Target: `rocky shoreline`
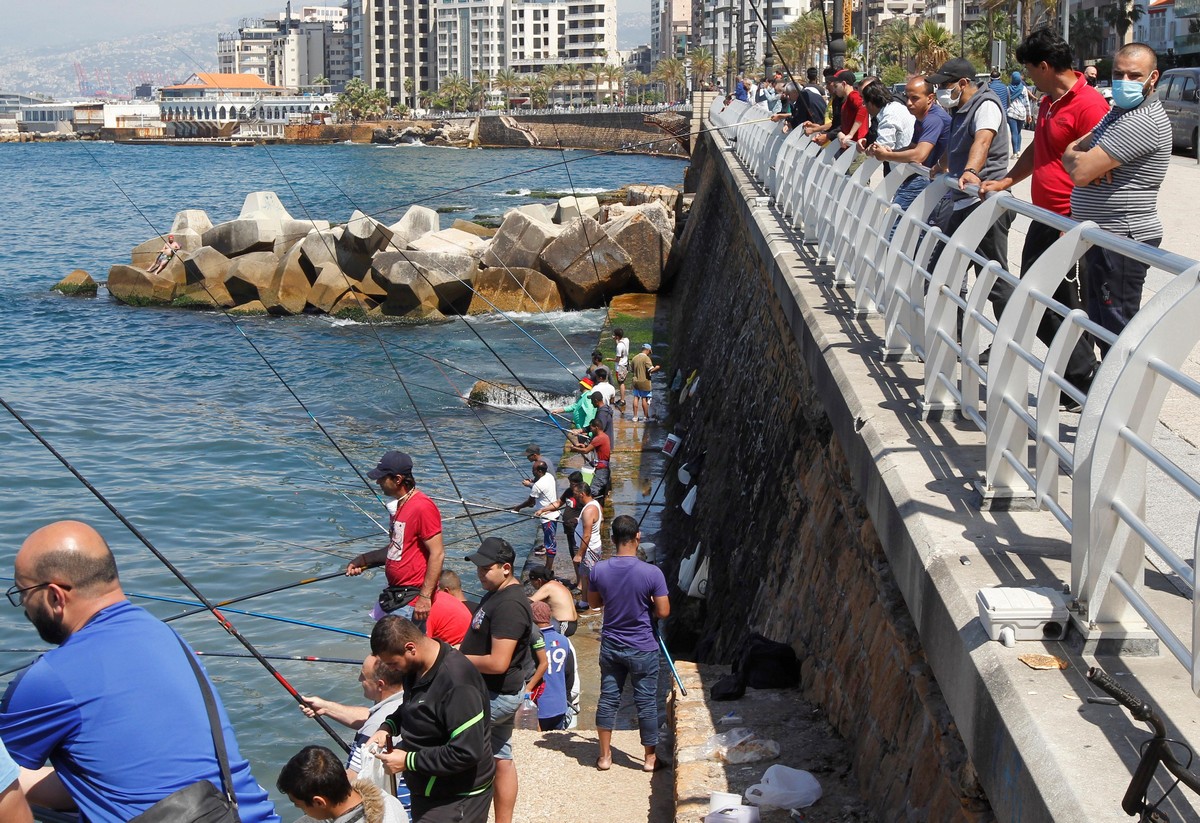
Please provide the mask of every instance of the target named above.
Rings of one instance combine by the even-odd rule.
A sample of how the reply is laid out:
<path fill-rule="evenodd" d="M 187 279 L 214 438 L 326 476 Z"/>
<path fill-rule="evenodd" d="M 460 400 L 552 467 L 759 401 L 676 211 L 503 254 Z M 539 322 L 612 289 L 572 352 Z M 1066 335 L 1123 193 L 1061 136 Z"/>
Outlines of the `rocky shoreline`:
<path fill-rule="evenodd" d="M 596 197 L 563 197 L 551 205 L 529 204 L 508 210 L 497 229 L 458 219 L 451 228 L 441 229 L 437 211 L 412 205 L 400 220 L 390 226 L 356 210 L 345 223 L 293 219 L 273 191 L 248 194 L 238 218 L 214 226 L 203 210 L 178 211 L 169 231 L 181 248 L 159 273 L 149 272 L 166 239 L 154 236 L 133 249 L 128 263 L 111 266 L 104 286 L 113 298 L 127 305 L 223 310 L 234 314 L 284 316 L 319 313 L 349 319 L 377 318 L 406 322 L 433 322 L 453 315 L 596 308 L 619 293 L 659 291 L 684 199 L 678 189 L 664 186 L 629 185 L 624 202 L 602 205 Z M 78 269 L 53 288 L 65 294 L 95 294 L 97 283 Z"/>

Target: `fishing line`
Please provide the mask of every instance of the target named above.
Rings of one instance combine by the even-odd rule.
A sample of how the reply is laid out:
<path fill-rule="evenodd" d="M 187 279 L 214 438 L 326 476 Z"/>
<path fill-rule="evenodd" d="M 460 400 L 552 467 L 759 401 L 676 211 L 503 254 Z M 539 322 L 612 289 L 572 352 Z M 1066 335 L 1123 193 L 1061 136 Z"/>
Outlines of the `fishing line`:
<path fill-rule="evenodd" d="M 246 648 L 299 704 L 303 703 L 302 696 L 258 651 L 174 564 L 154 546 L 130 520 L 124 515 L 1 396 L 0 404 L 79 481 L 90 492 L 170 571 L 217 620 L 222 627 Z M 349 753 L 349 747 L 328 723 L 321 718 L 315 717 L 322 729 Z"/>
<path fill-rule="evenodd" d="M 230 613 L 253 617 L 352 636 L 362 638 L 369 638 L 369 634 L 313 622 L 268 613 L 230 608 L 223 609 Z M 195 602 L 180 598 L 125 591 L 126 596 L 147 600 L 194 607 L 199 606 Z M 174 618 L 180 618 L 186 615 L 175 615 Z M 192 613 L 197 613 L 202 609 L 196 609 Z M 338 574 L 344 577 L 344 571 Z"/>
<path fill-rule="evenodd" d="M 756 17 L 758 18 L 760 25 L 771 47 L 783 68 L 791 83 L 795 86 L 798 91 L 803 89 L 803 85 L 798 82 L 792 73 L 786 61 L 778 48 L 772 35 L 770 26 L 767 26 L 760 12 L 755 4 L 754 0 L 749 0 L 749 4 Z M 822 13 L 824 21 L 824 7 L 822 3 Z M 826 30 L 827 46 L 828 44 L 828 31 Z"/>
<path fill-rule="evenodd" d="M 347 658 L 311 656 L 277 655 L 265 654 L 265 658 L 273 660 L 355 665 L 361 666 L 363 661 Z M 195 655 L 203 657 L 250 658 L 251 656 L 243 653 L 229 652 L 213 652 L 195 651 Z"/>
<path fill-rule="evenodd" d="M 519 477 L 524 481 L 529 476 L 517 465 L 492 430 L 483 419 L 476 405 L 468 401 L 467 405 L 471 410 L 476 419 L 480 423 L 510 464 Z M 439 371 L 446 380 L 455 394 L 461 397 L 461 392 L 440 365 L 435 364 Z"/>
<path fill-rule="evenodd" d="M 199 283 L 213 303 L 259 356 L 270 372 L 275 376 L 308 416 L 321 433 L 325 436 L 362 482 L 376 497 L 383 506 L 383 502 L 374 486 L 362 473 L 331 434 L 312 412 L 230 313 L 221 304 L 211 292 L 203 279 Z M 148 226 L 162 239 L 162 234 L 158 232 L 153 223 L 127 192 L 86 145 L 86 141 L 78 141 L 101 171 L 116 187 Z"/>

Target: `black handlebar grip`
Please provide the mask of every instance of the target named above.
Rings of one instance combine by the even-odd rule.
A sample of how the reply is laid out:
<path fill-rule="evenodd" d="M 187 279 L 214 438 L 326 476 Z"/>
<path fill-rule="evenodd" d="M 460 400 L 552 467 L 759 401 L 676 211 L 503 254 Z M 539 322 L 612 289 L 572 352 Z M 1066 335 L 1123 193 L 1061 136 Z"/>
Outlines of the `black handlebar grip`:
<path fill-rule="evenodd" d="M 1144 715 L 1148 707 L 1146 703 L 1128 691 L 1098 667 L 1090 667 L 1086 675 L 1088 680 L 1106 692 L 1123 705 L 1136 717 Z"/>

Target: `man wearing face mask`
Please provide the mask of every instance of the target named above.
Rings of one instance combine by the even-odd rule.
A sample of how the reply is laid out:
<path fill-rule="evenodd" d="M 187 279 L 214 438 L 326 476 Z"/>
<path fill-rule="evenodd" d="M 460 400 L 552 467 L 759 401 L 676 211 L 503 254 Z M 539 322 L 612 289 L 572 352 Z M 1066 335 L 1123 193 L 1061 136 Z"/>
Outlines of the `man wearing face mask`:
<path fill-rule="evenodd" d="M 1155 51 L 1143 43 L 1133 43 L 1120 48 L 1113 61 L 1113 107 L 1090 133 L 1068 145 L 1061 160 L 1076 186 L 1071 195 L 1071 217 L 1080 220 L 1092 220 L 1106 230 L 1157 247 L 1161 242 L 1163 230 L 1157 211 L 1157 196 L 1170 161 L 1172 142 L 1170 122 L 1154 90 L 1159 76 Z M 1118 335 L 1139 308 L 1148 265 L 1096 246 L 1085 253 L 1084 261 L 1087 271 L 1087 309 L 1090 319 Z"/>
<path fill-rule="evenodd" d="M 935 208 L 930 220 L 950 236 L 980 203 L 978 198 L 964 192 L 966 186 L 1000 179 L 1005 175 L 1010 154 L 1010 144 L 1004 110 L 994 91 L 975 82 L 975 66 L 964 58 L 953 58 L 942 65 L 938 72 L 927 79 L 938 88 L 937 101 L 952 114 L 947 153 L 933 170 L 933 174 L 945 172 L 959 179 L 959 190 L 949 192 Z M 1008 234 L 1013 214 L 1005 213 L 992 225 L 979 244 L 977 252 L 1008 270 Z M 943 247 L 939 245 L 928 267 L 932 270 Z M 1002 296 L 994 285 L 989 298 L 994 302 Z"/>

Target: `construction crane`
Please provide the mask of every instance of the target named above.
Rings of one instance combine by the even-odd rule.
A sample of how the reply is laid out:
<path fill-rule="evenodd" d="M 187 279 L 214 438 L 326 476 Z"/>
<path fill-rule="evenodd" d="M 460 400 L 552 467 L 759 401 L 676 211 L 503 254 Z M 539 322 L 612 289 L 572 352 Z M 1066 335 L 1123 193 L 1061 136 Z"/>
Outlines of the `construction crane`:
<path fill-rule="evenodd" d="M 94 97 L 95 87 L 88 79 L 84 67 L 79 61 L 75 61 L 74 66 L 77 82 L 79 94 L 83 97 Z"/>

